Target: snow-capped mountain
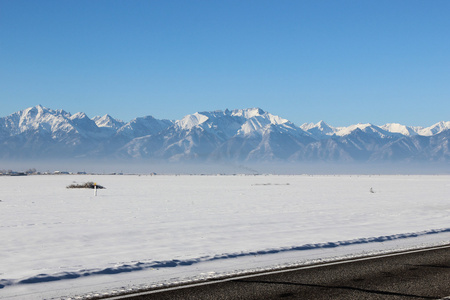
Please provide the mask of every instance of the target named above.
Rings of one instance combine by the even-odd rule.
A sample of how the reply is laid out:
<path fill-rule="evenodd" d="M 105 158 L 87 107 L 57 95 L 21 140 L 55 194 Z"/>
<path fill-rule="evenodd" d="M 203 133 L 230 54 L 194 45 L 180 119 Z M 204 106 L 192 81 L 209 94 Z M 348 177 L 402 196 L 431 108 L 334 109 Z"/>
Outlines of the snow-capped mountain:
<path fill-rule="evenodd" d="M 105 128 L 109 128 L 116 131 L 120 128 L 126 124 L 123 121 L 115 119 L 109 115 L 107 114 L 101 117 L 99 116 L 97 116 L 92 119 L 96 124 L 99 127 Z"/>
<path fill-rule="evenodd" d="M 113 152 L 123 144 L 118 145 L 114 143 L 115 137 L 120 130 L 131 123 L 126 124 L 109 116 L 89 118 L 86 114 L 81 112 L 73 115 L 62 110 L 52 110 L 39 105 L 15 113 L 6 117 L 0 118 L 0 157 L 7 158 L 45 158 L 80 157 L 94 157 Z M 139 134 L 146 135 L 155 131 L 136 130 L 133 137 Z"/>
<path fill-rule="evenodd" d="M 450 121 L 446 122 L 440 122 L 433 125 L 429 127 L 423 128 L 419 128 L 421 127 L 416 128 L 417 133 L 420 135 L 426 136 L 430 136 L 435 135 L 447 130 L 450 130 Z"/>
<path fill-rule="evenodd" d="M 129 123 L 125 124 L 117 130 L 117 134 L 131 139 L 148 135 L 153 135 L 167 128 L 173 124 L 173 122 L 168 120 L 158 120 L 151 116 L 144 117 L 139 117 L 132 120 Z"/>
<path fill-rule="evenodd" d="M 379 126 L 371 124 L 358 124 L 345 127 L 332 127 L 323 121 L 297 126 L 288 120 L 257 108 L 200 112 L 188 115 L 177 121 L 159 120 L 151 116 L 138 117 L 127 123 L 107 115 L 90 118 L 83 112 L 71 114 L 62 110 L 52 110 L 39 105 L 15 113 L 0 119 L 0 158 L 96 158 L 154 159 L 174 161 L 197 160 L 211 161 L 216 160 L 251 161 L 358 161 L 366 162 L 387 161 L 450 161 L 449 139 L 450 135 L 450 122 L 440 122 L 428 127 L 412 127 L 391 123 Z"/>
<path fill-rule="evenodd" d="M 300 126 L 300 128 L 308 132 L 314 137 L 317 139 L 324 139 L 328 138 L 334 134 L 339 131 L 340 128 L 336 128 L 332 127 L 325 122 L 321 121 L 315 124 L 313 123 L 304 123 L 304 124 Z"/>
<path fill-rule="evenodd" d="M 364 124 L 359 124 L 353 125 L 346 127 L 342 127 L 338 129 L 335 133 L 337 136 L 342 136 L 342 137 L 350 135 L 354 133 L 355 132 L 361 131 L 365 133 L 365 134 L 376 135 L 382 138 L 390 137 L 395 136 L 400 136 L 401 134 L 394 132 L 387 131 L 378 126 L 368 123 Z"/>
<path fill-rule="evenodd" d="M 157 134 L 132 141 L 121 149 L 121 155 L 136 157 L 160 158 L 174 160 L 197 159 L 251 159 L 262 157 L 280 158 L 273 151 L 280 151 L 275 149 L 286 146 L 275 138 L 276 134 L 288 140 L 295 140 L 296 145 L 313 141 L 310 135 L 287 120 L 278 117 L 257 108 L 243 110 L 204 112 L 188 115 L 171 126 Z M 284 147 L 283 152 L 294 152 L 292 147 Z"/>
<path fill-rule="evenodd" d="M 380 126 L 380 128 L 386 131 L 393 133 L 397 133 L 401 134 L 405 136 L 413 136 L 418 134 L 417 131 L 418 126 L 414 128 L 396 123 L 390 123 Z"/>
<path fill-rule="evenodd" d="M 35 107 L 29 108 L 0 119 L 0 127 L 2 130 L 2 137 L 10 136 L 14 136 L 28 131 L 51 132 L 63 131 L 68 132 L 75 129 L 64 121 L 72 116 L 71 115 L 61 110 L 56 111 L 43 108 L 43 107 L 39 105 Z"/>

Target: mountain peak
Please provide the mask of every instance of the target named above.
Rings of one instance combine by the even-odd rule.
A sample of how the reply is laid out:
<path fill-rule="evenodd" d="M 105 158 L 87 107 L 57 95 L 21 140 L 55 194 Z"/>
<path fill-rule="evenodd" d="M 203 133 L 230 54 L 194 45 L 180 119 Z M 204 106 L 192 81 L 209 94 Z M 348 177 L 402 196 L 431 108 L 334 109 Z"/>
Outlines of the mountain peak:
<path fill-rule="evenodd" d="M 299 127 L 301 128 L 301 129 L 307 132 L 313 136 L 315 138 L 320 140 L 329 138 L 331 136 L 337 131 L 336 128 L 334 128 L 328 125 L 325 121 L 322 120 L 315 124 L 313 123 L 305 123 Z"/>
<path fill-rule="evenodd" d="M 359 123 L 355 125 L 351 125 L 347 127 L 343 127 L 336 131 L 336 135 L 341 136 L 345 136 L 350 134 L 356 131 L 361 131 L 365 132 L 369 128 L 377 127 L 369 123 Z"/>
<path fill-rule="evenodd" d="M 200 113 L 196 112 L 196 113 L 189 115 L 185 116 L 184 118 L 180 120 L 174 123 L 182 129 L 190 129 L 195 126 L 196 126 L 205 122 L 209 119 L 204 113 Z"/>
<path fill-rule="evenodd" d="M 259 108 L 255 107 L 257 108 L 238 109 L 232 111 L 231 114 L 234 116 L 241 116 L 246 118 L 250 118 L 267 114 L 265 111 L 260 108 Z"/>
<path fill-rule="evenodd" d="M 450 121 L 444 122 L 446 121 L 441 121 L 429 127 L 420 129 L 418 132 L 420 135 L 429 136 L 437 134 L 445 130 L 446 130 L 450 129 Z"/>
<path fill-rule="evenodd" d="M 71 117 L 72 120 L 77 119 L 83 119 L 90 118 L 83 112 L 79 112 L 77 113 L 72 116 Z"/>
<path fill-rule="evenodd" d="M 44 112 L 44 107 L 40 106 L 42 105 L 37 105 L 37 106 L 26 108 L 28 109 L 23 110 L 23 115 L 33 115 L 42 114 L 43 110 Z"/>
<path fill-rule="evenodd" d="M 101 117 L 99 116 L 94 117 L 93 120 L 99 128 L 100 127 L 111 128 L 115 130 L 117 130 L 124 125 L 124 122 L 120 120 L 118 120 L 114 118 L 108 114 L 105 114 L 105 115 Z"/>
<path fill-rule="evenodd" d="M 254 116 L 260 116 L 266 114 L 266 112 L 260 108 L 256 108 L 258 107 L 254 108 L 250 108 L 246 110 L 249 116 L 249 117 Z"/>
<path fill-rule="evenodd" d="M 331 128 L 325 121 L 322 120 L 320 121 L 315 125 L 319 128 L 324 129 L 331 129 Z"/>
<path fill-rule="evenodd" d="M 412 136 L 417 135 L 417 133 L 413 128 L 397 123 L 388 123 L 379 127 L 382 128 L 382 129 L 392 133 L 398 133 L 407 136 Z"/>

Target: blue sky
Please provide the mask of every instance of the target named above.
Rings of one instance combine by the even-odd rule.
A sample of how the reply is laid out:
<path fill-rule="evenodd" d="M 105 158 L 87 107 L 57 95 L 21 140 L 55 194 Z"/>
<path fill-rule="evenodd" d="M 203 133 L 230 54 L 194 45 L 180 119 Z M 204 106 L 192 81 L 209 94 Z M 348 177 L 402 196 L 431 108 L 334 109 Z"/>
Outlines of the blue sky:
<path fill-rule="evenodd" d="M 177 119 L 197 111 L 258 107 L 299 124 L 324 120 L 333 126 L 343 126 L 361 122 L 379 124 L 398 122 L 407 125 L 429 126 L 439 121 L 450 121 L 450 1 L 435 0 L 373 1 L 220 0 L 164 0 L 122 0 L 86 0 L 47 1 L 0 0 L 0 116 L 5 116 L 28 107 L 40 104 L 53 109 L 63 109 L 72 113 L 83 111 L 91 117 L 108 113 L 125 121 L 140 116 L 151 115 L 157 118 Z"/>

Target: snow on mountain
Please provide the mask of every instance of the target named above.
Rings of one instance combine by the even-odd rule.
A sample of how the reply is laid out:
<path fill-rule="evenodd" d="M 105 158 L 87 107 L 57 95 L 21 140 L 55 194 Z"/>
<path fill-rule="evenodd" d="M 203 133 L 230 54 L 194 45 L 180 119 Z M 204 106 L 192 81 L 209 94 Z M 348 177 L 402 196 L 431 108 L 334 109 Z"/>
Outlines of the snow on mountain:
<path fill-rule="evenodd" d="M 315 138 L 318 139 L 324 139 L 328 138 L 334 134 L 338 131 L 339 131 L 339 128 L 332 127 L 327 124 L 326 122 L 322 121 L 319 122 L 315 124 L 313 123 L 304 123 L 304 124 L 300 126 L 300 128 L 309 133 Z"/>
<path fill-rule="evenodd" d="M 388 143 L 396 140 L 402 137 L 402 135 L 396 134 L 392 134 L 385 131 L 376 126 L 370 125 L 369 126 L 357 127 L 348 134 L 344 135 L 340 137 L 339 142 L 345 150 L 354 160 L 359 161 L 365 161 L 369 160 L 373 153 L 380 151 L 384 145 Z"/>
<path fill-rule="evenodd" d="M 272 125 L 274 125 L 269 118 L 265 118 L 261 116 L 253 116 L 246 121 L 237 132 L 237 135 L 247 136 L 256 135 L 262 135 L 267 128 Z"/>
<path fill-rule="evenodd" d="M 256 118 L 260 117 L 266 119 L 268 119 L 271 124 L 279 125 L 290 121 L 286 120 L 288 119 L 284 119 L 278 116 L 276 116 L 266 112 L 259 108 L 250 108 L 248 109 L 238 109 L 231 111 L 231 116 L 244 117 L 242 118 L 249 119 Z"/>
<path fill-rule="evenodd" d="M 148 135 L 153 135 L 158 133 L 163 130 L 164 130 L 173 124 L 173 122 L 168 120 L 158 120 L 151 116 L 144 117 L 139 117 L 132 120 L 118 129 L 117 134 L 131 139 Z"/>
<path fill-rule="evenodd" d="M 376 153 L 388 143 L 392 142 L 404 136 L 395 132 L 390 132 L 379 127 L 369 123 L 352 125 L 347 127 L 332 127 L 322 121 L 316 124 L 305 124 L 301 126 L 320 141 L 309 144 L 301 151 L 298 152 L 293 156 L 297 159 L 301 158 L 303 159 L 317 161 L 369 161 L 373 153 Z"/>
<path fill-rule="evenodd" d="M 369 123 L 363 124 L 359 123 L 355 125 L 351 125 L 347 127 L 341 127 L 336 133 L 337 136 L 345 136 L 350 134 L 356 130 L 359 130 L 357 129 L 364 131 L 369 127 L 369 128 L 373 126 L 373 125 Z"/>
<path fill-rule="evenodd" d="M 201 158 L 205 159 L 217 147 L 223 142 L 232 136 L 240 128 L 242 121 L 231 116 L 230 111 L 216 111 L 212 112 L 199 112 L 186 116 L 180 120 L 176 121 L 163 132 L 137 140 L 132 141 L 120 150 L 121 155 L 128 155 L 132 157 L 154 157 L 172 160 L 176 160 Z"/>
<path fill-rule="evenodd" d="M 353 125 L 346 127 L 342 127 L 338 129 L 335 133 L 337 136 L 341 136 L 341 137 L 349 135 L 358 130 L 360 130 L 365 133 L 368 134 L 376 135 L 381 138 L 396 136 L 397 137 L 401 136 L 401 134 L 400 133 L 390 132 L 370 123 L 363 124 L 359 123 L 360 124 Z"/>
<path fill-rule="evenodd" d="M 435 124 L 429 127 L 423 128 L 418 129 L 417 132 L 420 135 L 426 136 L 430 136 L 438 134 L 446 130 L 449 130 L 450 128 L 450 121 L 446 122 L 441 121 L 441 122 Z"/>
<path fill-rule="evenodd" d="M 272 130 L 276 128 L 284 132 L 298 137 L 303 136 L 311 136 L 309 134 L 286 119 L 271 114 L 266 112 L 259 108 L 250 108 L 252 109 L 238 110 L 233 110 L 230 115 L 244 118 L 245 123 L 242 123 L 241 127 L 236 133 L 236 135 L 241 136 L 247 137 L 254 136 L 262 136 L 268 130 Z"/>
<path fill-rule="evenodd" d="M 0 119 L 0 126 L 2 134 L 0 141 L 1 148 L 0 157 L 37 158 L 44 157 L 58 157 L 68 155 L 76 155 L 80 151 L 84 152 L 89 151 L 91 146 L 89 134 L 92 127 L 84 129 L 81 128 L 89 122 L 84 114 L 77 114 L 73 116 L 62 110 L 52 110 L 39 105 L 18 112 L 6 117 Z"/>
<path fill-rule="evenodd" d="M 303 148 L 309 143 L 313 142 L 315 140 L 308 135 L 300 133 L 292 127 L 288 127 L 286 123 L 277 126 L 273 124 L 266 126 L 261 136 L 259 144 L 252 150 L 248 153 L 247 160 L 287 160 L 298 151 Z"/>
<path fill-rule="evenodd" d="M 322 121 L 315 124 L 313 123 L 305 123 L 299 127 L 310 133 L 314 137 L 318 139 L 325 139 L 329 138 L 334 135 L 341 136 L 349 135 L 350 134 L 357 129 L 359 129 L 365 132 L 370 132 L 379 134 L 381 136 L 389 136 L 391 132 L 391 134 L 399 134 L 407 136 L 411 136 L 417 134 L 414 127 L 410 127 L 396 123 L 391 123 L 380 126 L 377 126 L 369 123 L 352 125 L 345 127 L 333 127 Z"/>
<path fill-rule="evenodd" d="M 86 137 L 97 138 L 103 136 L 110 136 L 107 132 L 103 131 L 97 126 L 95 122 L 88 117 L 85 113 L 79 112 L 69 117 L 71 124 L 81 136 Z"/>
<path fill-rule="evenodd" d="M 0 119 L 0 126 L 7 131 L 9 136 L 13 136 L 27 131 L 52 132 L 63 130 L 67 132 L 74 129 L 67 123 L 67 119 L 72 115 L 61 110 L 55 111 L 38 105 L 38 106 L 28 108 L 24 110 L 15 113 L 9 116 Z"/>
<path fill-rule="evenodd" d="M 379 127 L 382 128 L 382 129 L 392 133 L 397 133 L 401 134 L 405 136 L 413 136 L 418 134 L 414 128 L 396 123 L 389 123 Z"/>
<path fill-rule="evenodd" d="M 107 114 L 101 117 L 99 116 L 97 116 L 92 119 L 96 124 L 98 127 L 105 128 L 109 128 L 116 131 L 126 124 L 123 121 L 119 120 L 116 119 Z"/>
<path fill-rule="evenodd" d="M 196 112 L 196 113 L 189 115 L 185 116 L 184 118 L 180 120 L 175 122 L 175 126 L 182 130 L 188 130 L 205 122 L 209 120 L 209 117 L 204 114 L 203 114 Z"/>
<path fill-rule="evenodd" d="M 121 149 L 121 154 L 133 157 L 155 157 L 173 160 L 190 159 L 219 159 L 228 158 L 250 159 L 251 156 L 267 158 L 278 154 L 268 154 L 275 148 L 277 152 L 290 153 L 295 152 L 300 144 L 312 141 L 309 134 L 305 132 L 287 120 L 271 114 L 257 108 L 228 111 L 199 112 L 186 116 L 159 134 L 132 141 Z M 285 143 L 281 142 L 281 138 L 275 138 L 275 136 L 283 136 Z M 295 149 L 290 149 L 291 145 L 295 145 Z M 285 153 L 280 156 L 287 157 Z M 254 155 L 250 155 L 253 150 Z"/>
<path fill-rule="evenodd" d="M 191 114 L 186 116 L 180 120 L 175 122 L 175 127 L 179 130 L 190 130 L 195 127 L 199 127 L 207 131 L 217 135 L 225 139 L 238 135 L 249 136 L 253 134 L 261 135 L 270 125 L 280 126 L 285 128 L 288 131 L 296 132 L 301 135 L 309 135 L 287 120 L 266 112 L 259 108 L 251 108 L 249 109 L 239 109 L 231 111 L 227 110 L 223 111 L 205 112 Z"/>

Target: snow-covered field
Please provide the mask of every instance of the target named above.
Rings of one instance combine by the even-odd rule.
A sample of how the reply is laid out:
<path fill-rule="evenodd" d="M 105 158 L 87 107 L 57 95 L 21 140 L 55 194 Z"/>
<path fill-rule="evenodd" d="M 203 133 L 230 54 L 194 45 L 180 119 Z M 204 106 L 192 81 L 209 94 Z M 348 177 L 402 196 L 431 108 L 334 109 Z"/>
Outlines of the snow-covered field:
<path fill-rule="evenodd" d="M 370 176 L 366 175 L 314 176 L 303 175 L 293 176 L 205 176 L 69 175 L 51 176 L 0 177 L 0 299 L 38 299 L 90 297 L 105 294 L 114 294 L 129 290 L 239 273 L 251 270 L 260 270 L 349 256 L 356 256 L 399 249 L 420 247 L 450 242 L 450 176 Z M 93 190 L 65 188 L 74 182 L 81 183 L 93 181 L 106 187 L 95 198 Z"/>

